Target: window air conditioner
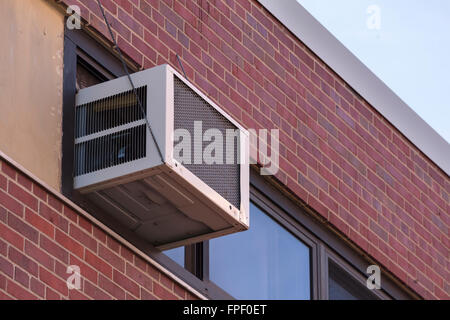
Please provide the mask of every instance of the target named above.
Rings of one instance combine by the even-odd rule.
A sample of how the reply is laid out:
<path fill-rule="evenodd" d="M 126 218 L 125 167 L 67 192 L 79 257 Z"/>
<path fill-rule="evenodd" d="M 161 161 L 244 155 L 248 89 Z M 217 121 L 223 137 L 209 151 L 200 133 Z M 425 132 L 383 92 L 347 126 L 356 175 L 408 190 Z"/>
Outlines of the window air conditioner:
<path fill-rule="evenodd" d="M 122 77 L 80 90 L 77 94 L 76 103 L 74 189 L 83 194 L 91 201 L 139 236 L 162 250 L 168 249 L 248 229 L 249 225 L 249 187 L 248 132 L 171 67 L 166 64 L 130 75 L 134 84 L 145 113 L 145 118 L 127 77 Z M 213 141 L 223 148 L 223 161 L 206 162 L 202 155 L 214 139 L 204 139 L 209 129 L 223 134 L 223 140 Z M 179 132 L 192 139 L 183 145 L 191 146 L 191 150 L 176 148 L 181 138 L 174 139 L 174 132 Z M 162 161 L 146 123 L 146 116 L 163 157 Z M 212 155 L 216 157 L 221 148 L 216 148 Z"/>

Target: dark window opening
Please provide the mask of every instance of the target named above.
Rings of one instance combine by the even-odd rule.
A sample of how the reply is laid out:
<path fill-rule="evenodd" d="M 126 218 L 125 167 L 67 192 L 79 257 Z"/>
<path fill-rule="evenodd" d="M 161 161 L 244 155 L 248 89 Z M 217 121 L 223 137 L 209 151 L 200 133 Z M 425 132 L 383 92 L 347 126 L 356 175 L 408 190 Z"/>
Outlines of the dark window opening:
<path fill-rule="evenodd" d="M 77 57 L 76 76 L 76 80 L 77 90 L 92 86 L 93 85 L 101 83 L 109 79 L 107 79 L 98 72 L 97 72 L 85 61 L 79 56 Z"/>

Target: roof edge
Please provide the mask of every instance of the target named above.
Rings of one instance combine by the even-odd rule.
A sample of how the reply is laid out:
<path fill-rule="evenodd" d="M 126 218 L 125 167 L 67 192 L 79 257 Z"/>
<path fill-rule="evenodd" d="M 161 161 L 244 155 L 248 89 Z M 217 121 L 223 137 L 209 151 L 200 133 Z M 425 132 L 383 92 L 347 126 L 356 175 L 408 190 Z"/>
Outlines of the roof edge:
<path fill-rule="evenodd" d="M 446 173 L 450 176 L 450 144 L 441 136 L 369 69 L 298 2 L 294 0 L 273 1 L 269 0 L 258 0 L 266 9 L 280 21 L 321 59 L 341 77 L 359 94 L 365 99 L 422 152 Z"/>

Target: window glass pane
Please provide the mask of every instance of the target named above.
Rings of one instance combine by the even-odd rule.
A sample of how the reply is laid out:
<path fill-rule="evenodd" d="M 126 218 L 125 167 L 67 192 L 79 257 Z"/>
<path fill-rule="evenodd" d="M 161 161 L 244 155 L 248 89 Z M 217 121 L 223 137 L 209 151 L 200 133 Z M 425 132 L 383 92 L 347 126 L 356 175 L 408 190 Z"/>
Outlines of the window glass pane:
<path fill-rule="evenodd" d="M 165 253 L 168 257 L 182 266 L 184 266 L 185 254 L 185 248 L 183 247 L 179 247 L 177 248 L 176 248 L 164 251 L 164 255 Z"/>
<path fill-rule="evenodd" d="M 379 299 L 372 292 L 358 281 L 347 273 L 346 271 L 339 267 L 335 263 L 331 262 L 329 264 L 329 277 L 328 281 L 329 291 L 329 300 L 368 300 Z"/>
<path fill-rule="evenodd" d="M 237 299 L 310 299 L 310 248 L 303 243 L 253 204 L 250 204 L 250 230 L 218 238 L 210 241 L 210 279 L 219 286 Z"/>

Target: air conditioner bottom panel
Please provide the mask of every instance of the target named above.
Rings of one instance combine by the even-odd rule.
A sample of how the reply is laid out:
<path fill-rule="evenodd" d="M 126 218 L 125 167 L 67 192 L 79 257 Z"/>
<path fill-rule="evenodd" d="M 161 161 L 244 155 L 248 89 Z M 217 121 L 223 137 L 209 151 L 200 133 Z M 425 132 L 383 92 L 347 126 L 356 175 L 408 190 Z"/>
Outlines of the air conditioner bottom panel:
<path fill-rule="evenodd" d="M 206 196 L 204 190 L 199 190 L 192 181 L 187 180 L 178 169 L 165 164 L 153 168 L 147 172 L 144 171 L 107 182 L 86 193 L 87 198 L 127 229 L 131 230 L 144 240 L 161 249 L 168 249 L 201 241 L 247 229 L 247 226 L 243 224 L 231 214 L 229 208 L 224 208 L 213 201 L 214 192 Z M 187 172 L 182 167 L 181 172 Z"/>

